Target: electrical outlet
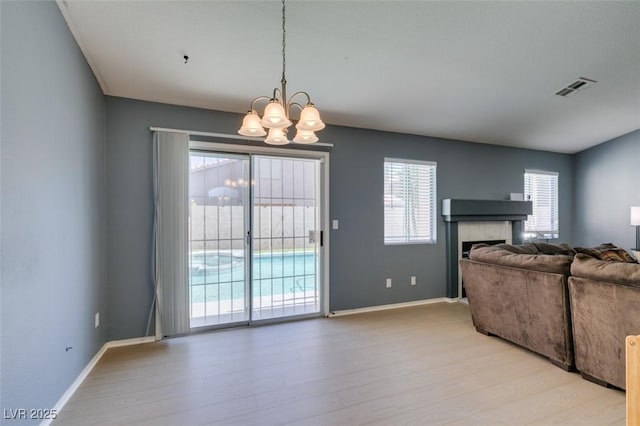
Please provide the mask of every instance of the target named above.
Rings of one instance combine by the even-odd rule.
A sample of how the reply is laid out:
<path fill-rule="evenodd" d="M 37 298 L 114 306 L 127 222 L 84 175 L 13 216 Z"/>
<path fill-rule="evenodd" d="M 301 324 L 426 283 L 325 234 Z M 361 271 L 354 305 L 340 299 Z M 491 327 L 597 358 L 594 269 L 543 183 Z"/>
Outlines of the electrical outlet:
<path fill-rule="evenodd" d="M 333 220 L 332 223 L 332 229 L 334 230 L 338 230 L 339 228 L 339 221 L 337 220 Z"/>
<path fill-rule="evenodd" d="M 416 276 L 411 276 L 411 280 L 410 282 L 412 286 L 415 286 L 416 284 Z"/>
<path fill-rule="evenodd" d="M 99 312 L 95 314 L 94 321 L 94 328 L 98 328 L 99 326 L 100 320 L 100 316 Z"/>
<path fill-rule="evenodd" d="M 392 286 L 392 280 L 391 278 L 387 278 L 386 281 L 386 288 L 391 288 Z"/>

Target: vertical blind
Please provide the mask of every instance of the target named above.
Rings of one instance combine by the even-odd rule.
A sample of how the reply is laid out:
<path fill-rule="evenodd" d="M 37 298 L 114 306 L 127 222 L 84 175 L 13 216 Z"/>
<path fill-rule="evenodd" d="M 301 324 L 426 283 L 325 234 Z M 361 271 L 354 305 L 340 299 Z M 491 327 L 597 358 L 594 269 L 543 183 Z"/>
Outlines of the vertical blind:
<path fill-rule="evenodd" d="M 533 214 L 528 216 L 525 226 L 525 233 L 534 233 L 536 237 L 543 238 L 557 238 L 559 230 L 558 211 L 558 173 L 545 171 L 531 170 L 525 170 L 524 179 L 524 185 L 525 199 L 532 201 L 533 207 Z"/>
<path fill-rule="evenodd" d="M 156 336 L 171 336 L 189 332 L 188 277 L 188 256 L 189 180 L 189 138 L 186 134 L 162 132 L 153 132 L 153 153 L 154 157 L 153 172 L 155 211 L 153 251 L 153 275 L 156 297 L 153 301 L 157 303 Z"/>
<path fill-rule="evenodd" d="M 385 158 L 384 165 L 384 244 L 432 243 L 436 241 L 435 221 L 436 211 L 436 163 L 432 162 Z"/>

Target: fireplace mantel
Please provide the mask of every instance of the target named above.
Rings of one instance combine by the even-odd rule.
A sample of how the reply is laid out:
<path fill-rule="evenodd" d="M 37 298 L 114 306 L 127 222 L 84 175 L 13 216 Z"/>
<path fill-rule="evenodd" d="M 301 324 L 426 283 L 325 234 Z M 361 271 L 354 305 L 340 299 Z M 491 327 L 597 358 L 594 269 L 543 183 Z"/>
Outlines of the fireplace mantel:
<path fill-rule="evenodd" d="M 523 243 L 524 222 L 532 212 L 532 201 L 486 200 L 449 199 L 443 199 L 441 213 L 446 226 L 447 297 L 459 297 L 458 286 L 458 260 L 459 255 L 458 244 L 458 222 L 466 222 L 508 221 L 511 223 L 512 243 L 519 244 Z"/>
<path fill-rule="evenodd" d="M 442 215 L 445 222 L 476 221 L 525 221 L 528 215 L 532 214 L 532 201 L 486 200 L 450 199 L 444 199 L 442 203 Z"/>

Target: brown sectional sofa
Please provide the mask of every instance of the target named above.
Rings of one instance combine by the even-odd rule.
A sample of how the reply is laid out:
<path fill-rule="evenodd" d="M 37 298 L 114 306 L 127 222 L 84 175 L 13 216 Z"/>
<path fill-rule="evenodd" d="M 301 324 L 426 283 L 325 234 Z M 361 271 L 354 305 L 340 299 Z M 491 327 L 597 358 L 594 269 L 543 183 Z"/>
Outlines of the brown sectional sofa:
<path fill-rule="evenodd" d="M 570 303 L 574 334 L 576 367 L 584 378 L 606 386 L 612 385 L 625 390 L 625 336 L 640 334 L 640 264 L 634 263 L 610 262 L 599 260 L 583 254 L 577 254 L 571 268 L 571 275 L 569 279 Z"/>
<path fill-rule="evenodd" d="M 499 244 L 494 246 L 474 247 L 470 253 L 470 259 L 461 259 L 460 265 L 474 325 L 480 333 L 496 335 L 547 357 L 556 365 L 566 370 L 571 369 L 574 364 L 573 348 L 567 283 L 574 252 L 570 246 L 546 244 L 528 244 L 517 246 Z"/>
<path fill-rule="evenodd" d="M 567 245 L 539 244 L 535 243 L 516 246 L 501 244 L 494 246 L 479 245 L 472 248 L 469 259 L 461 259 L 460 264 L 474 325 L 479 332 L 496 335 L 547 357 L 556 365 L 567 370 L 577 367 L 585 379 L 604 385 L 611 385 L 625 389 L 625 359 L 624 344 L 626 335 L 640 334 L 640 265 L 633 261 L 624 250 L 608 244 L 591 249 L 573 248 Z"/>

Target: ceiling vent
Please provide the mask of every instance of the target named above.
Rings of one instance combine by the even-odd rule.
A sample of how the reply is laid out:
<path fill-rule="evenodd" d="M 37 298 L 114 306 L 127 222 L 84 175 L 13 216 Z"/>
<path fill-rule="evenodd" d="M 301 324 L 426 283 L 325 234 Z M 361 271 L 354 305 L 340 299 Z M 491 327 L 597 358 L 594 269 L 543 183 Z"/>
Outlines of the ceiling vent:
<path fill-rule="evenodd" d="M 555 94 L 559 96 L 566 97 L 577 93 L 585 90 L 594 85 L 597 81 L 587 78 L 582 77 L 563 88 L 556 92 Z"/>

